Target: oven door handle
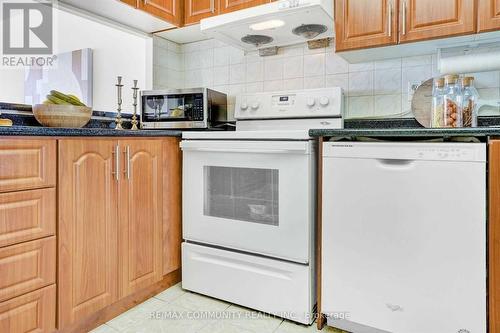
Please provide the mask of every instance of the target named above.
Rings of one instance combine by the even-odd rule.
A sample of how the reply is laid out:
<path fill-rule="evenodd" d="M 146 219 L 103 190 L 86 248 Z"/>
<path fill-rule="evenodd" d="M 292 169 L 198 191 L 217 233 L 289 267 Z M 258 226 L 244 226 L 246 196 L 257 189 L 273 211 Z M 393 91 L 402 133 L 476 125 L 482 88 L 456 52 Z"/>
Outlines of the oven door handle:
<path fill-rule="evenodd" d="M 272 154 L 283 153 L 281 154 L 300 153 L 307 153 L 307 149 L 299 149 L 301 148 L 293 149 L 248 149 L 240 148 L 242 149 L 230 148 L 207 148 L 187 147 L 183 147 L 184 152 L 185 151 L 210 152 L 227 153 L 255 153 L 262 154 L 260 153 Z"/>

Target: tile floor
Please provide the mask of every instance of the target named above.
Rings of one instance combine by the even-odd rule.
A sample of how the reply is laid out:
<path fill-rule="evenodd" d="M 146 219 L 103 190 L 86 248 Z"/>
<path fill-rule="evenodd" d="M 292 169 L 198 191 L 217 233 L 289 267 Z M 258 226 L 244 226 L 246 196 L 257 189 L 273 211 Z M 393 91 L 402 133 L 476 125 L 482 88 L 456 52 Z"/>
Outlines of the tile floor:
<path fill-rule="evenodd" d="M 180 283 L 164 291 L 95 329 L 91 333 L 115 333 L 119 332 L 134 333 L 237 333 L 289 333 L 318 332 L 315 325 L 309 326 L 299 325 L 289 321 L 267 316 L 261 313 L 205 296 L 183 290 Z M 198 318 L 192 318 L 208 312 L 215 313 L 224 319 Z M 341 331 L 326 327 L 320 332 L 335 333 L 341 333 Z"/>

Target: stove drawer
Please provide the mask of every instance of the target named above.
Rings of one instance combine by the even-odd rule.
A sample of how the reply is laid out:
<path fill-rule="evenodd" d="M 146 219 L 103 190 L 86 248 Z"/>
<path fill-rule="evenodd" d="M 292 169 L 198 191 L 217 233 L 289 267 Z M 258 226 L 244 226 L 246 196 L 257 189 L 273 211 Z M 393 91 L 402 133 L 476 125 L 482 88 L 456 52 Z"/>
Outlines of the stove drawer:
<path fill-rule="evenodd" d="M 311 314 L 315 301 L 312 275 L 313 273 L 309 266 L 256 256 L 187 243 L 185 241 L 182 245 L 182 287 L 186 289 L 264 312 L 278 315 L 300 323 L 309 324 L 313 321 Z"/>

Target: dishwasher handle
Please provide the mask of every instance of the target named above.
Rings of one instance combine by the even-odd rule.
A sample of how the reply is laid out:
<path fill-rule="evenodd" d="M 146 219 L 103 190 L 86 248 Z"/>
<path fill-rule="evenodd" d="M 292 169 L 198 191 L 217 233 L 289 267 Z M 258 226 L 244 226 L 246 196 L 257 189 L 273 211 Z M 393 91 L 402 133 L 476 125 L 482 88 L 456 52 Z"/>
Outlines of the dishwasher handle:
<path fill-rule="evenodd" d="M 409 159 L 386 159 L 382 158 L 380 159 L 376 159 L 379 164 L 383 167 L 385 168 L 396 169 L 407 169 L 413 167 L 415 160 Z"/>

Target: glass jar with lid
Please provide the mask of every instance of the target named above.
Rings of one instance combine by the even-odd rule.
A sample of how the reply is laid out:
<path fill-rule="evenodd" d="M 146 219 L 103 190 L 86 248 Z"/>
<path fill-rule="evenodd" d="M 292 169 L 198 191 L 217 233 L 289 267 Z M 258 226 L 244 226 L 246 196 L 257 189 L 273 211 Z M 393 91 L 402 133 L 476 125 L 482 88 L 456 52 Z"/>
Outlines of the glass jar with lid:
<path fill-rule="evenodd" d="M 461 100 L 462 107 L 462 111 L 463 127 L 477 127 L 477 117 L 478 113 L 477 106 L 477 102 L 479 95 L 477 91 L 474 86 L 474 77 L 469 76 L 467 77 L 463 77 L 461 81 L 462 83 L 462 102 Z"/>
<path fill-rule="evenodd" d="M 462 127 L 462 120 L 461 97 L 461 88 L 458 80 L 460 76 L 453 74 L 451 75 L 446 75 L 444 78 L 444 98 L 443 127 Z"/>
<path fill-rule="evenodd" d="M 433 84 L 433 93 L 432 106 L 431 123 L 431 127 L 435 128 L 444 127 L 444 123 L 443 119 L 444 113 L 444 83 L 445 81 L 443 77 L 434 79 Z"/>

